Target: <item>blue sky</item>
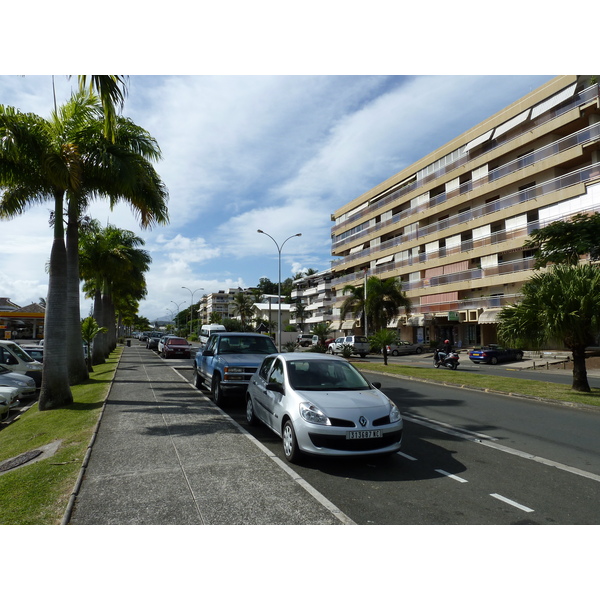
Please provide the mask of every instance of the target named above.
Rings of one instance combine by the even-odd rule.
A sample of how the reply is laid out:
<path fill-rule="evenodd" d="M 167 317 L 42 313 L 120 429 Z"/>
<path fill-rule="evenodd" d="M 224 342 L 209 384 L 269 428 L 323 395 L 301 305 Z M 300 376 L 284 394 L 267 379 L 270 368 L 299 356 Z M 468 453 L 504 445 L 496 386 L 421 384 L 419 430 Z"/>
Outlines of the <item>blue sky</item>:
<path fill-rule="evenodd" d="M 277 281 L 277 250 L 273 241 L 257 233 L 259 227 L 280 242 L 300 231 L 303 237 L 288 240 L 282 251 L 282 279 L 306 268 L 325 269 L 330 265 L 330 216 L 336 209 L 547 81 L 551 76 L 323 76 L 145 76 L 131 76 L 124 114 L 149 131 L 159 142 L 164 158 L 155 166 L 169 189 L 170 225 L 142 231 L 125 205 L 111 213 L 103 202 L 91 205 L 91 216 L 141 234 L 152 257 L 147 296 L 139 311 L 151 320 L 169 313 L 166 309 L 189 306 L 192 294 L 181 287 L 210 292 L 230 287 L 256 285 L 262 276 Z M 52 240 L 48 222 L 49 203 L 9 222 L 0 222 L 0 237 L 12 260 L 3 260 L 0 272 L 0 294 L 22 305 L 46 295 L 47 278 L 45 268 Z M 47 117 L 52 107 L 52 76 L 0 76 L 0 102 Z M 58 102 L 66 100 L 77 81 L 55 75 Z M 82 312 L 87 315 L 91 301 L 83 300 Z"/>

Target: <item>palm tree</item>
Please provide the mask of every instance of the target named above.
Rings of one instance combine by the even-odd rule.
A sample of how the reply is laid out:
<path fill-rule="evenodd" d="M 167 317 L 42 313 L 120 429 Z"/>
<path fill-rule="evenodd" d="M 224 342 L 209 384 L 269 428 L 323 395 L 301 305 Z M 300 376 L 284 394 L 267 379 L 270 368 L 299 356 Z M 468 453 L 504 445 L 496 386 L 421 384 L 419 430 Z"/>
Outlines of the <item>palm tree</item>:
<path fill-rule="evenodd" d="M 372 348 L 381 348 L 383 357 L 384 365 L 388 364 L 388 360 L 387 346 L 396 343 L 398 339 L 396 331 L 389 329 L 381 329 L 369 337 L 369 339 Z"/>
<path fill-rule="evenodd" d="M 78 297 L 74 300 L 78 269 L 76 255 L 79 219 L 83 209 L 91 199 L 105 195 L 110 199 L 111 206 L 125 199 L 139 215 L 143 227 L 167 221 L 166 190 L 149 161 L 160 156 L 157 144 L 147 133 L 127 119 L 118 118 L 114 144 L 103 135 L 104 125 L 100 105 L 94 97 L 78 93 L 47 120 L 32 114 L 24 114 L 11 107 L 0 106 L 0 183 L 4 188 L 0 206 L 0 218 L 10 218 L 23 213 L 28 205 L 50 199 L 54 201 L 54 239 L 49 265 L 49 285 L 45 335 L 50 359 L 44 362 L 44 373 L 39 405 L 41 410 L 60 406 L 73 402 L 69 384 L 69 364 L 66 356 L 73 356 L 77 364 L 75 378 L 83 377 L 80 329 L 78 325 Z M 68 201 L 68 252 L 64 237 L 63 213 Z M 65 345 L 63 337 L 65 330 L 69 341 Z"/>
<path fill-rule="evenodd" d="M 573 374 L 572 389 L 576 391 L 590 392 L 585 361 L 585 348 L 592 345 L 600 331 L 600 268 L 588 263 L 575 266 L 567 265 L 557 265 L 544 272 L 538 273 L 523 285 L 521 292 L 523 297 L 522 301 L 514 306 L 505 307 L 499 314 L 498 334 L 503 343 L 518 346 L 531 346 L 537 349 L 542 347 L 547 341 L 560 339 L 572 353 L 573 361 Z"/>
<path fill-rule="evenodd" d="M 111 225 L 103 229 L 97 220 L 92 220 L 83 231 L 80 240 L 81 276 L 85 281 L 84 290 L 88 296 L 94 298 L 93 316 L 100 325 L 106 328 L 106 332 L 98 336 L 94 346 L 92 360 L 93 364 L 101 364 L 116 345 L 116 319 L 115 306 L 120 306 L 124 298 L 129 302 L 145 297 L 146 289 L 144 274 L 149 268 L 151 260 L 149 254 L 139 247 L 144 245 L 144 241 L 130 231 L 120 229 Z"/>
<path fill-rule="evenodd" d="M 81 324 L 82 333 L 82 337 L 87 349 L 87 364 L 89 372 L 93 371 L 91 354 L 92 344 L 97 335 L 105 332 L 104 328 L 99 327 L 98 324 L 92 316 L 89 316 L 83 320 Z"/>
<path fill-rule="evenodd" d="M 351 313 L 355 319 L 364 318 L 365 308 L 368 321 L 376 331 L 385 328 L 391 320 L 399 315 L 400 309 L 404 308 L 407 314 L 411 309 L 411 303 L 402 290 L 402 284 L 398 279 L 392 278 L 383 280 L 376 276 L 370 276 L 366 283 L 366 300 L 363 286 L 345 285 L 342 292 L 347 296 L 340 309 L 340 317 L 343 322 L 346 313 Z"/>
<path fill-rule="evenodd" d="M 330 322 L 321 322 L 314 325 L 313 330 L 313 334 L 318 336 L 318 345 L 325 348 L 325 343 L 327 339 L 333 331 L 330 326 Z"/>
<path fill-rule="evenodd" d="M 292 317 L 298 322 L 299 322 L 300 330 L 303 331 L 303 327 L 304 321 L 308 314 L 306 307 L 307 306 L 303 304 L 299 298 L 296 302 L 294 307 L 291 312 Z"/>
<path fill-rule="evenodd" d="M 365 299 L 364 286 L 355 286 L 348 284 L 344 286 L 342 292 L 346 297 L 340 309 L 340 327 L 342 320 L 343 322 L 348 312 L 351 313 L 354 319 L 362 318 L 364 315 Z"/>
<path fill-rule="evenodd" d="M 399 316 L 402 307 L 408 315 L 411 309 L 411 303 L 402 290 L 402 284 L 397 278 L 381 279 L 375 276 L 370 276 L 367 281 L 367 295 L 366 308 L 369 321 L 375 331 L 386 328 L 391 320 Z"/>
<path fill-rule="evenodd" d="M 254 315 L 255 311 L 253 298 L 245 293 L 241 291 L 235 294 L 230 306 L 234 315 L 238 315 L 240 318 L 242 326 L 242 330 L 245 331 L 247 326 L 247 320 L 251 319 Z"/>

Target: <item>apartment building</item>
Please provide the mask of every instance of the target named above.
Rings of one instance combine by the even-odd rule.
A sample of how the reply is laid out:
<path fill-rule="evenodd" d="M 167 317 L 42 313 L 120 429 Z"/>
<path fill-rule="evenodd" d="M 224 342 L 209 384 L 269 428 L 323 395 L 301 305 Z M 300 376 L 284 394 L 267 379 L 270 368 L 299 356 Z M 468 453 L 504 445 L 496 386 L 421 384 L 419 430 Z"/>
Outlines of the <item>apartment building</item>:
<path fill-rule="evenodd" d="M 331 270 L 326 270 L 294 280 L 291 295 L 293 311 L 295 305 L 300 302 L 304 308 L 304 316 L 298 319 L 293 312 L 289 323 L 295 325 L 298 331 L 307 333 L 311 331 L 315 324 L 329 321 L 333 321 L 332 311 L 334 300 L 332 292 L 332 284 L 333 274 Z"/>
<path fill-rule="evenodd" d="M 399 279 L 413 306 L 412 313 L 387 326 L 397 328 L 403 340 L 425 342 L 449 338 L 455 344 L 465 346 L 497 342 L 497 315 L 503 306 L 517 302 L 522 285 L 532 274 L 532 251 L 522 247 L 530 232 L 557 220 L 566 220 L 576 214 L 600 212 L 600 110 L 598 85 L 591 76 L 561 76 L 555 78 L 417 162 L 340 208 L 332 216 L 333 293 L 335 297 L 334 317 L 340 325 L 352 316 L 339 314 L 345 284 L 362 285 L 366 274 Z"/>

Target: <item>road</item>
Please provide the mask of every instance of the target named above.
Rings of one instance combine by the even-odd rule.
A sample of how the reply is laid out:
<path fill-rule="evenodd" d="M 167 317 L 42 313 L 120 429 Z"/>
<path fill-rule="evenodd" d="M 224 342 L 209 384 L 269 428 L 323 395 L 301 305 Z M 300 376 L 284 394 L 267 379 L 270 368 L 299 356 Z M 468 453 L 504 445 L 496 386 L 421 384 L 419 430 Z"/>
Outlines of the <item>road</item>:
<path fill-rule="evenodd" d="M 369 379 L 381 381 L 384 390 L 400 407 L 405 418 L 405 435 L 402 452 L 387 459 L 356 459 L 340 460 L 306 457 L 302 464 L 292 466 L 298 474 L 358 524 L 599 524 L 600 517 L 600 410 L 576 409 L 533 401 L 369 374 Z M 283 459 L 280 438 L 262 426 L 248 428 L 245 422 L 243 398 L 230 398 L 223 409 L 274 453 Z M 191 371 L 182 370 L 191 379 Z"/>

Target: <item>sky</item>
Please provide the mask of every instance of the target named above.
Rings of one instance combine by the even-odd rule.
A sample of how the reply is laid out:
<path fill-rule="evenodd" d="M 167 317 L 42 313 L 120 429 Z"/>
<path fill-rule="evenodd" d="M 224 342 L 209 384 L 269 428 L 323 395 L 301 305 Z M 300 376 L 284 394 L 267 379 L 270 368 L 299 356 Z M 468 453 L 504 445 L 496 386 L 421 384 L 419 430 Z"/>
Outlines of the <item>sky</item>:
<path fill-rule="evenodd" d="M 278 243 L 281 249 L 281 275 L 283 280 L 305 269 L 327 270 L 331 260 L 330 215 L 337 209 L 550 79 L 550 75 L 443 76 L 327 75 L 143 75 L 130 77 L 123 114 L 155 136 L 164 157 L 154 165 L 169 191 L 169 224 L 142 231 L 126 204 L 110 211 L 105 201 L 92 203 L 88 215 L 142 236 L 153 261 L 147 276 L 148 295 L 140 304 L 140 314 L 152 320 L 188 307 L 205 293 L 231 288 L 255 286 L 262 277 L 278 281 Z M 48 223 L 50 203 L 30 209 L 26 214 L 0 223 L 4 259 L 0 268 L 0 295 L 22 306 L 46 296 L 48 279 L 45 269 L 53 236 Z M 52 75 L 0 75 L 0 103 L 48 118 L 53 105 Z M 67 100 L 78 81 L 57 74 L 54 78 L 58 104 Z M 82 297 L 82 317 L 89 313 L 92 301 Z M 271 235 L 274 239 L 257 233 L 258 228 Z M 302 236 L 284 240 L 299 232 Z"/>
<path fill-rule="evenodd" d="M 43 6 L 28 21 L 26 39 L 18 27 L 3 32 L 4 47 L 18 48 L 0 68 L 0 103 L 49 118 L 53 106 L 52 79 L 59 105 L 67 100 L 78 82 L 64 73 L 131 73 L 123 113 L 155 137 L 164 155 L 154 166 L 169 190 L 169 225 L 142 230 L 125 204 L 110 212 L 106 202 L 92 203 L 88 215 L 142 236 L 153 261 L 147 276 L 148 296 L 140 302 L 140 314 L 153 321 L 198 301 L 201 294 L 231 288 L 256 286 L 262 277 L 278 280 L 278 244 L 281 248 L 282 280 L 306 269 L 327 270 L 331 261 L 331 213 L 560 73 L 591 72 L 596 65 L 571 64 L 562 45 L 547 45 L 545 36 L 556 29 L 568 47 L 565 25 L 576 15 L 559 20 L 538 14 L 538 9 L 508 0 L 502 13 L 491 9 L 495 31 L 507 31 L 514 26 L 511 10 L 518 10 L 522 18 L 535 18 L 540 37 L 531 31 L 514 46 L 490 42 L 485 11 L 478 2 L 464 1 L 459 12 L 445 3 L 432 3 L 425 30 L 421 5 L 409 6 L 374 0 L 361 12 L 347 10 L 347 2 L 307 0 L 301 12 L 274 1 L 201 3 L 202 11 L 186 19 L 190 5 L 174 0 L 167 10 L 138 11 L 130 4 L 105 0 L 102 12 L 77 3 L 77 12 L 67 10 L 74 2 L 59 0 L 63 12 Z M 0 221 L 0 238 L 5 257 L 0 264 L 0 295 L 22 306 L 47 296 L 47 265 L 52 239 L 48 221 L 51 205 L 46 203 L 10 221 Z M 22 18 L 22 11 L 12 4 L 6 8 L 8 20 Z M 71 46 L 67 43 L 69 26 L 83 24 Z M 90 313 L 91 301 L 81 297 L 81 317 Z M 257 234 L 259 228 L 273 237 Z"/>

